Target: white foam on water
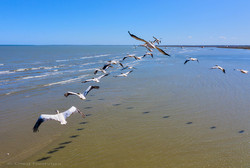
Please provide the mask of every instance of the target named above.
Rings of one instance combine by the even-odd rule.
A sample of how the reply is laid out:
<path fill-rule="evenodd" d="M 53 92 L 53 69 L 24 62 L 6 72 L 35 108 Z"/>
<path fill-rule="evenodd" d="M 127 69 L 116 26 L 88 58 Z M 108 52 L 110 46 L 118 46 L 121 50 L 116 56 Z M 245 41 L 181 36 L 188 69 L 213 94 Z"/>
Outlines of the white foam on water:
<path fill-rule="evenodd" d="M 63 62 L 70 61 L 70 59 L 67 59 L 63 60 L 56 60 L 56 62 Z"/>
<path fill-rule="evenodd" d="M 3 74 L 8 74 L 13 73 L 15 72 L 9 71 L 0 71 L 0 75 Z"/>
<path fill-rule="evenodd" d="M 78 81 L 83 78 L 87 76 L 90 76 L 88 75 L 82 75 L 76 78 L 71 79 L 62 81 L 52 83 L 43 85 L 44 87 L 48 86 L 59 85 L 70 83 Z"/>
<path fill-rule="evenodd" d="M 108 56 L 111 54 L 101 54 L 103 55 L 90 56 L 85 57 L 81 57 L 80 59 L 84 59 L 95 58 Z"/>

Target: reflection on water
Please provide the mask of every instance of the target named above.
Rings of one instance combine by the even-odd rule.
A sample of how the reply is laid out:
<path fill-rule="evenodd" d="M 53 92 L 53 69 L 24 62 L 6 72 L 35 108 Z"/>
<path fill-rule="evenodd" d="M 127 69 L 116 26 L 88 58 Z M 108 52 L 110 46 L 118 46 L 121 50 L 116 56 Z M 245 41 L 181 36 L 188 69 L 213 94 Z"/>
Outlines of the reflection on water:
<path fill-rule="evenodd" d="M 26 86 L 19 85 L 15 93 L 15 85 L 1 87 L 1 92 L 5 93 L 5 89 L 12 87 L 15 94 L 1 97 L 0 101 L 2 105 L 0 126 L 1 152 L 1 163 L 22 162 L 60 163 L 60 167 L 78 167 L 82 165 L 86 167 L 166 167 L 246 167 L 250 164 L 249 155 L 249 120 L 250 114 L 249 93 L 250 79 L 248 75 L 237 73 L 234 68 L 246 69 L 250 63 L 249 50 L 218 49 L 178 48 L 169 48 L 172 58 L 167 58 L 161 55 L 154 54 L 154 59 L 145 58 L 136 65 L 137 69 L 126 78 L 115 79 L 111 77 L 104 78 L 100 85 L 101 89 L 92 96 L 90 101 L 83 101 L 76 99 L 65 99 L 62 93 L 72 89 L 82 91 L 85 86 L 76 80 L 71 79 L 80 77 L 79 71 L 63 76 L 53 79 L 44 76 L 42 80 L 35 78 L 26 80 L 36 80 L 37 88 L 26 90 Z M 120 53 L 133 52 L 131 46 L 113 47 L 108 46 L 100 55 L 111 54 L 104 56 L 96 57 L 92 60 L 91 56 L 95 50 L 91 50 L 87 55 L 89 58 L 73 61 L 73 57 L 67 58 L 70 54 L 56 57 L 57 63 L 67 62 L 77 70 L 79 65 L 89 62 L 101 62 L 94 64 L 90 64 L 86 68 L 100 67 L 107 58 L 115 57 Z M 68 120 L 67 125 L 60 125 L 59 123 L 47 121 L 41 125 L 39 133 L 34 134 L 32 130 L 33 124 L 41 113 L 54 113 L 55 109 L 62 111 L 73 105 L 80 109 L 89 116 L 83 119 L 76 115 L 72 115 Z M 199 64 L 188 63 L 184 67 L 183 63 L 187 56 L 198 57 Z M 57 82 L 61 81 L 70 80 L 73 82 L 61 85 L 54 85 L 44 88 L 41 84 Z M 216 64 L 223 66 L 228 74 L 210 70 L 210 68 Z M 137 55 L 145 53 L 143 49 L 137 48 Z M 2 80 L 14 80 L 16 71 L 12 77 L 6 77 Z M 113 74 L 121 73 L 119 69 L 112 69 Z M 36 69 L 23 71 L 19 73 L 34 72 Z M 15 70 L 24 66 L 17 64 Z M 42 58 L 39 62 L 47 62 Z M 84 57 L 78 53 L 79 58 Z M 76 51 L 82 52 L 76 47 Z M 38 71 L 44 71 L 41 67 Z M 65 68 L 66 65 L 58 68 Z"/>

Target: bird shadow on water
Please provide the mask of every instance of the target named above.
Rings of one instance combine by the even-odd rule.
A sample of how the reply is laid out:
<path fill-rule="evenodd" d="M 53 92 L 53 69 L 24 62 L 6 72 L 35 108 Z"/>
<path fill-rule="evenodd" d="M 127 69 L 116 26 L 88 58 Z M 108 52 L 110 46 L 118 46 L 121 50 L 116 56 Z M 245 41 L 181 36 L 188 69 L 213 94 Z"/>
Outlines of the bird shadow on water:
<path fill-rule="evenodd" d="M 80 135 L 73 135 L 68 138 L 75 138 L 79 136 Z"/>
<path fill-rule="evenodd" d="M 92 107 L 86 107 L 83 109 L 90 109 L 94 107 Z"/>
<path fill-rule="evenodd" d="M 244 133 L 245 131 L 246 130 L 242 130 L 238 131 L 238 133 Z"/>
<path fill-rule="evenodd" d="M 85 122 L 81 122 L 78 124 L 87 124 L 89 122 L 87 122 L 83 121 Z"/>
<path fill-rule="evenodd" d="M 60 145 L 64 145 L 69 144 L 73 141 L 66 141 L 59 144 Z"/>
<path fill-rule="evenodd" d="M 54 148 L 54 150 L 57 150 L 65 148 L 67 146 L 61 146 Z"/>
<path fill-rule="evenodd" d="M 194 122 L 187 122 L 186 124 L 190 125 L 191 124 Z"/>
<path fill-rule="evenodd" d="M 135 107 L 128 107 L 125 109 L 133 109 Z"/>
<path fill-rule="evenodd" d="M 171 116 L 164 116 L 161 118 L 169 118 Z"/>
<path fill-rule="evenodd" d="M 151 112 L 149 111 L 145 111 L 147 112 L 142 112 L 142 114 L 147 114 Z"/>
<path fill-rule="evenodd" d="M 114 106 L 118 106 L 122 104 L 117 103 L 119 104 L 111 104 Z"/>
<path fill-rule="evenodd" d="M 46 156 L 48 157 L 43 157 L 35 161 L 37 161 L 37 162 L 46 160 L 52 157 L 50 156 Z"/>
<path fill-rule="evenodd" d="M 78 128 L 75 130 L 80 131 L 84 129 L 85 128 Z"/>
<path fill-rule="evenodd" d="M 210 129 L 215 129 L 217 127 L 215 126 L 211 126 Z"/>
<path fill-rule="evenodd" d="M 87 114 L 84 116 L 88 117 L 92 115 L 93 114 Z"/>

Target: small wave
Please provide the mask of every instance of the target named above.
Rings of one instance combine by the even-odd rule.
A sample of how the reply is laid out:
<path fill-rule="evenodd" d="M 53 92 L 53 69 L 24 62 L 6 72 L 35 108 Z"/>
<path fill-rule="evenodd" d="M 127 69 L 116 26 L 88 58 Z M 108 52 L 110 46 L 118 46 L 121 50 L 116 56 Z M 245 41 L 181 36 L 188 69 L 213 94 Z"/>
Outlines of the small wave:
<path fill-rule="evenodd" d="M 90 71 L 97 69 L 95 68 L 90 68 L 92 69 L 87 69 L 79 70 L 79 72 Z"/>
<path fill-rule="evenodd" d="M 56 85 L 60 84 L 60 85 L 74 82 L 79 80 L 87 76 L 90 76 L 88 75 L 83 75 L 81 76 L 80 76 L 76 78 L 71 79 L 62 81 L 52 83 L 43 85 L 44 87 L 49 86 Z"/>
<path fill-rule="evenodd" d="M 36 78 L 40 78 L 49 76 L 54 75 L 62 74 L 62 72 L 54 72 L 50 73 L 46 73 L 42 75 L 34 76 L 30 76 L 24 77 L 20 79 L 17 80 L 23 80 Z"/>
<path fill-rule="evenodd" d="M 0 71 L 0 75 L 3 74 L 8 74 L 13 73 L 15 72 L 9 71 Z"/>
<path fill-rule="evenodd" d="M 79 59 L 83 59 L 94 58 L 103 57 L 111 55 L 109 54 L 101 54 L 103 55 L 90 56 L 82 57 Z"/>
<path fill-rule="evenodd" d="M 14 72 L 22 72 L 34 70 L 47 69 L 45 70 L 50 69 L 59 68 L 64 66 L 65 65 L 61 65 L 57 66 L 45 67 L 44 66 L 40 67 L 28 68 L 21 68 L 14 70 L 10 70 L 8 71 L 13 73 Z"/>
<path fill-rule="evenodd" d="M 0 66 L 3 66 L 5 64 L 0 64 Z"/>
<path fill-rule="evenodd" d="M 91 62 L 87 63 L 81 64 L 81 66 L 90 65 L 98 63 L 99 62 Z"/>
<path fill-rule="evenodd" d="M 66 60 L 56 60 L 56 62 L 62 62 L 71 61 L 68 59 L 64 59 Z"/>

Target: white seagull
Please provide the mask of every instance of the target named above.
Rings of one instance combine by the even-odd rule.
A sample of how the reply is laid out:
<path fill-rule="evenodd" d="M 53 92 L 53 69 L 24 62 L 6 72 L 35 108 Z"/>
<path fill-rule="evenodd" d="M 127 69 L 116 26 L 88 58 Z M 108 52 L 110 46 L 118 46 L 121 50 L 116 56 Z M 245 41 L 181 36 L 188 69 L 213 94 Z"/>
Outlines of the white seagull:
<path fill-rule="evenodd" d="M 156 37 L 153 36 L 153 38 L 156 39 L 152 42 L 155 43 L 155 42 L 159 45 L 160 42 L 161 44 L 161 40 L 156 38 Z"/>
<path fill-rule="evenodd" d="M 138 60 L 140 60 L 146 56 L 144 56 L 136 57 L 135 55 L 135 59 Z"/>
<path fill-rule="evenodd" d="M 133 72 L 133 70 L 129 71 L 125 73 L 121 73 L 120 75 L 113 76 L 116 77 L 127 77 L 129 73 Z"/>
<path fill-rule="evenodd" d="M 77 93 L 69 91 L 64 94 L 65 97 L 68 97 L 70 95 L 75 95 L 79 97 L 80 99 L 85 100 L 88 93 L 93 89 L 99 89 L 99 86 L 90 86 L 83 92 L 85 93 Z"/>
<path fill-rule="evenodd" d="M 235 69 L 233 70 L 240 71 L 242 73 L 247 74 L 249 71 L 241 69 Z"/>
<path fill-rule="evenodd" d="M 109 75 L 109 73 L 102 75 L 96 78 L 88 79 L 86 80 L 81 82 L 81 83 L 92 82 L 90 81 L 96 82 L 100 82 L 100 79 L 104 77 Z"/>
<path fill-rule="evenodd" d="M 125 59 L 130 57 L 131 58 L 135 58 L 136 60 L 135 55 L 136 54 L 126 54 L 128 55 L 124 57 L 123 60 L 125 60 Z"/>
<path fill-rule="evenodd" d="M 54 120 L 58 121 L 63 125 L 67 124 L 66 118 L 70 116 L 72 114 L 77 112 L 81 114 L 84 119 L 85 115 L 85 114 L 80 111 L 76 107 L 72 106 L 71 108 L 64 112 L 60 113 L 58 112 L 60 111 L 56 110 L 57 114 L 51 115 L 53 114 L 41 114 L 38 119 L 33 128 L 33 132 L 35 132 L 39 131 L 38 128 L 41 124 L 42 123 L 45 121 L 50 120 Z"/>
<path fill-rule="evenodd" d="M 198 59 L 196 58 L 189 57 L 189 59 L 188 57 L 184 63 L 185 64 L 190 61 L 197 61 L 199 63 Z"/>
<path fill-rule="evenodd" d="M 149 52 L 146 52 L 148 53 L 144 54 L 143 58 L 148 55 L 150 55 L 153 59 L 153 54 Z"/>
<path fill-rule="evenodd" d="M 225 74 L 225 69 L 218 65 L 216 65 L 210 69 L 219 69 L 222 70 Z"/>
<path fill-rule="evenodd" d="M 111 60 L 109 61 L 108 61 L 106 65 L 113 64 L 118 65 L 116 64 L 120 64 L 123 68 L 123 64 L 119 62 L 121 61 L 115 60 Z"/>
<path fill-rule="evenodd" d="M 129 35 L 133 38 L 135 38 L 135 39 L 146 43 L 142 46 L 144 46 L 148 49 L 152 48 L 150 49 L 156 49 L 160 52 L 165 55 L 170 56 L 169 54 L 168 54 L 164 51 L 158 47 L 154 45 L 154 42 L 149 41 L 149 42 L 143 39 L 138 37 L 133 34 L 131 34 L 128 30 Z M 151 52 L 152 52 L 152 50 L 148 50 Z"/>

